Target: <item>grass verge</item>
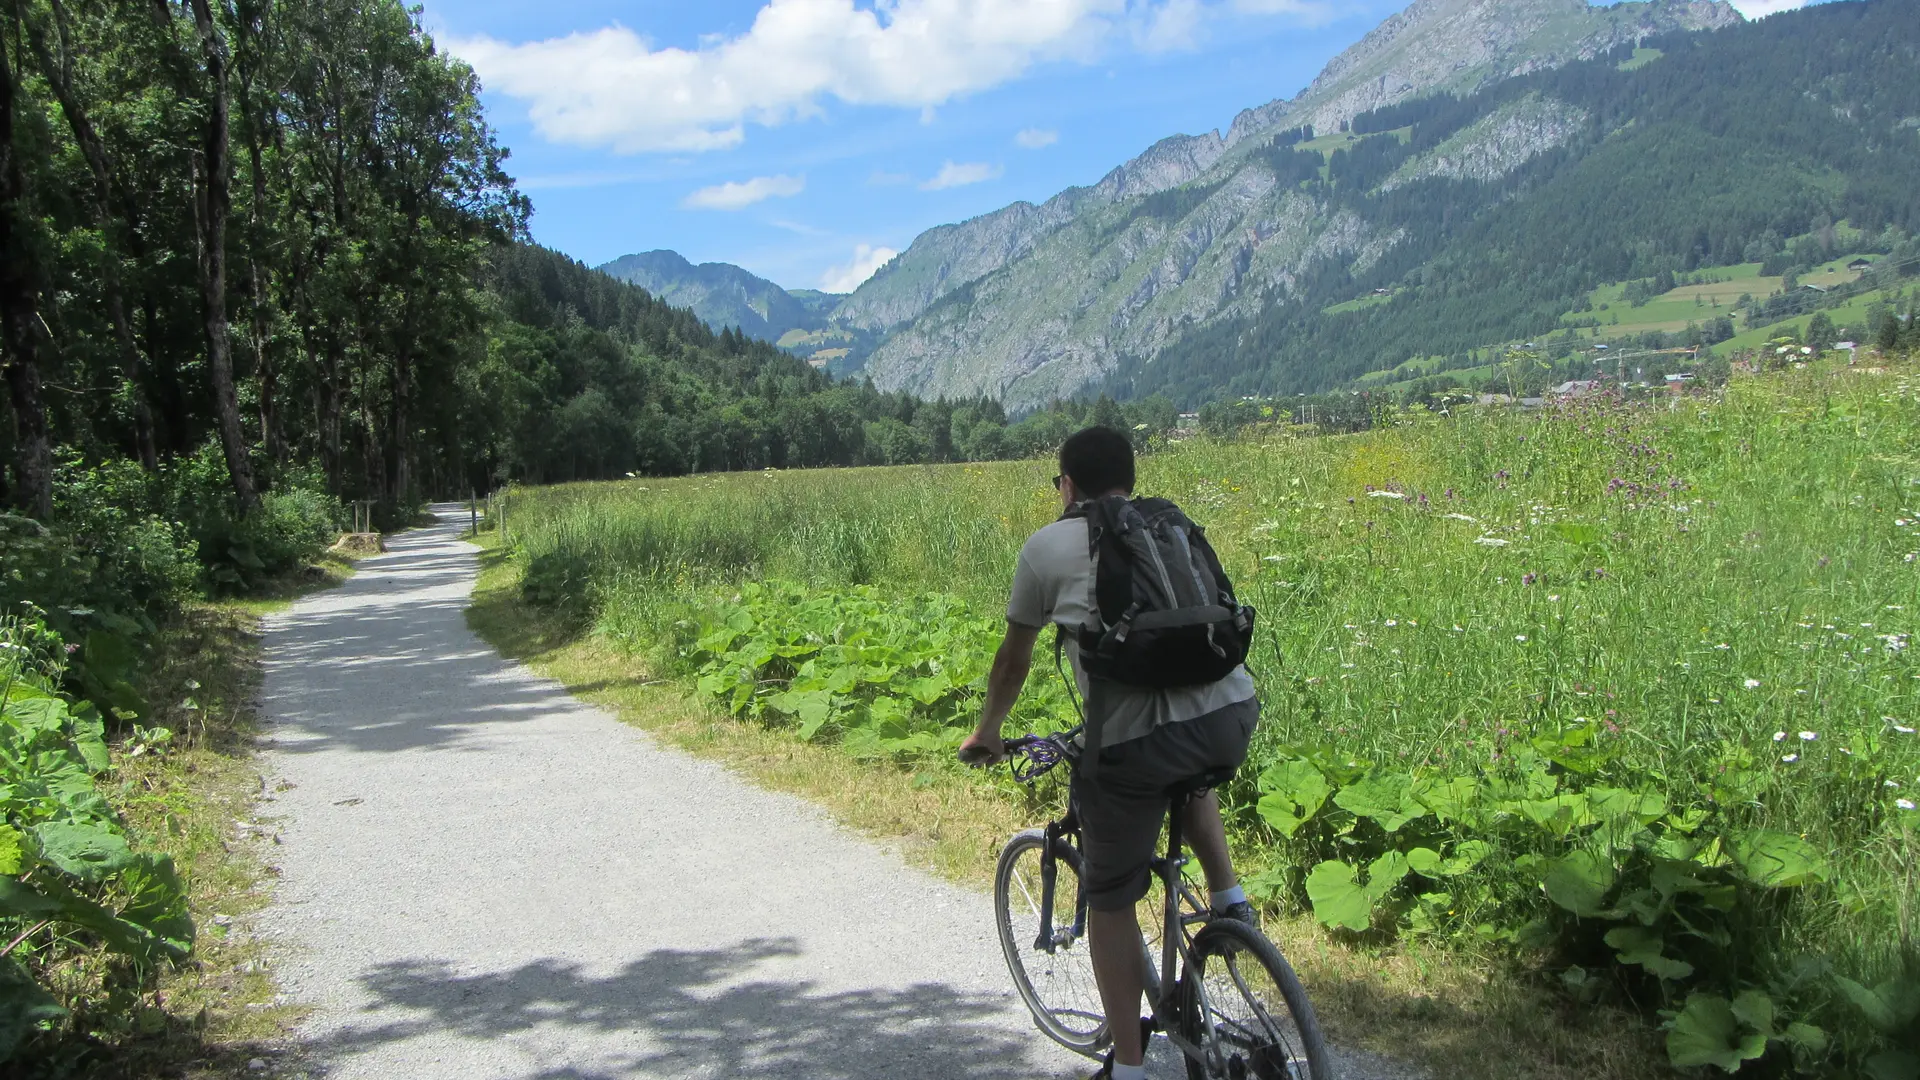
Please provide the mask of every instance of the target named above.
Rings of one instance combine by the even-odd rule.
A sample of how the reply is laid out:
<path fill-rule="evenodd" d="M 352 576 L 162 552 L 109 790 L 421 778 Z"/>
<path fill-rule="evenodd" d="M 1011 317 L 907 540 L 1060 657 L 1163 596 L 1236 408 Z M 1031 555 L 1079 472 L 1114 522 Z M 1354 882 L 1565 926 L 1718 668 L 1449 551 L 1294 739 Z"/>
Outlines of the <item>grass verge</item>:
<path fill-rule="evenodd" d="M 798 741 L 792 734 L 732 718 L 692 696 L 681 682 L 656 676 L 644 656 L 521 601 L 519 567 L 499 548 L 497 533 L 479 534 L 481 572 L 467 616 L 471 628 L 508 658 L 523 661 L 576 694 L 672 746 L 718 761 L 764 787 L 801 796 L 826 807 L 841 823 L 898 848 L 908 862 L 961 884 L 987 890 L 999 849 L 1010 834 L 1043 821 L 1056 807 L 1009 792 L 966 770 L 857 759 L 833 747 Z M 1656 1035 L 1637 1018 L 1612 1008 L 1572 1008 L 1518 967 L 1491 956 L 1473 956 L 1407 941 L 1384 947 L 1333 943 L 1307 916 L 1269 917 L 1266 927 L 1306 984 L 1330 1038 L 1342 1047 L 1359 1048 L 1413 1063 L 1436 1075 L 1505 1080 L 1625 1080 L 1670 1075 Z"/>
<path fill-rule="evenodd" d="M 110 747 L 114 766 L 105 793 L 144 845 L 172 855 L 186 882 L 198 935 L 192 960 L 161 976 L 148 1006 L 135 1015 L 136 1032 L 112 1047 L 75 1048 L 81 1075 L 103 1078 L 181 1077 L 198 1080 L 304 1074 L 289 1035 L 305 1011 L 279 996 L 268 943 L 251 932 L 252 918 L 272 900 L 274 831 L 254 819 L 267 782 L 255 756 L 261 641 L 259 618 L 316 591 L 336 586 L 354 573 L 352 560 L 329 553 L 318 562 L 286 576 L 245 600 L 193 603 L 156 636 L 143 690 L 153 707 L 144 727 L 172 732 L 165 742 L 125 733 Z M 249 1068 L 258 1059 L 267 1069 Z"/>

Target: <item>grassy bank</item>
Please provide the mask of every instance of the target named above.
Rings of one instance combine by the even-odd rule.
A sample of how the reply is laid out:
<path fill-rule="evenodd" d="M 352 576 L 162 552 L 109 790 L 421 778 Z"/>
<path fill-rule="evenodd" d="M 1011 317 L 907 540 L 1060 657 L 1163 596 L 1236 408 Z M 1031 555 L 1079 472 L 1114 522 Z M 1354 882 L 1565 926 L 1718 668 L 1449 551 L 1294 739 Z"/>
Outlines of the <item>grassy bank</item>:
<path fill-rule="evenodd" d="M 1907 645 L 1920 604 L 1920 410 L 1910 366 L 1874 371 L 1816 369 L 1737 381 L 1722 398 L 1634 406 L 1591 400 L 1561 411 L 1421 416 L 1364 436 L 1189 444 L 1143 461 L 1141 490 L 1173 497 L 1203 522 L 1263 624 L 1254 663 L 1266 721 L 1232 801 L 1241 856 L 1276 907 L 1315 914 L 1343 947 L 1429 950 L 1554 973 L 1546 998 L 1576 1015 L 1591 1001 L 1632 1002 L 1679 1037 L 1675 1058 L 1774 1070 L 1865 1070 L 1908 1035 L 1875 1033 L 1871 1005 L 1852 990 L 1885 989 L 1894 1010 L 1914 964 L 1915 786 L 1920 786 L 1919 688 Z M 897 768 L 930 769 L 958 734 L 1020 540 L 1054 514 L 1047 462 L 983 466 L 739 475 L 568 487 L 519 493 L 511 523 L 529 595 L 591 626 L 596 647 L 641 657 L 657 675 L 688 674 L 730 711 Z M 1744 993 L 1765 996 L 1779 1023 L 1721 1016 Z M 930 592 L 953 614 L 938 627 L 911 623 Z M 1021 716 L 1035 728 L 1060 723 L 1042 704 Z M 879 674 L 834 679 L 848 665 Z"/>
<path fill-rule="evenodd" d="M 190 601 L 154 632 L 141 660 L 140 692 L 148 712 L 108 740 L 109 767 L 95 781 L 136 848 L 169 856 L 179 871 L 196 931 L 190 960 L 161 970 L 136 1001 L 122 1000 L 125 983 L 108 975 L 118 959 L 59 936 L 57 927 L 45 927 L 48 985 L 71 1015 L 54 1041 L 43 1040 L 13 1065 L 22 1077 L 225 1077 L 304 1075 L 287 1035 L 303 1011 L 277 995 L 270 950 L 252 931 L 251 918 L 271 901 L 274 830 L 259 814 L 273 796 L 255 759 L 260 650 L 259 617 L 314 591 L 335 586 L 353 572 L 350 560 L 329 555 L 317 563 L 266 582 L 248 600 Z"/>

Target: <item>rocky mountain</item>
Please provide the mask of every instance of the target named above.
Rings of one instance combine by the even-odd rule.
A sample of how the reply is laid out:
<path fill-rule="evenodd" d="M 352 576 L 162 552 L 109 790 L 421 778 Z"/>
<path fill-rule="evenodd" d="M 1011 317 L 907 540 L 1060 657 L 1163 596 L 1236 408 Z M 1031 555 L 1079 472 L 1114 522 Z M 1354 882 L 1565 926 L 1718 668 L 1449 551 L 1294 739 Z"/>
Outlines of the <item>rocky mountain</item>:
<path fill-rule="evenodd" d="M 733 326 L 750 337 L 774 343 L 792 331 L 814 331 L 826 326 L 826 312 L 842 298 L 814 292 L 790 293 L 774 283 L 728 263 L 704 263 L 696 266 L 674 251 L 658 250 L 624 256 L 597 268 L 615 278 L 641 287 L 675 307 L 688 307 L 714 330 Z"/>
<path fill-rule="evenodd" d="M 1292 143 L 1313 132 L 1325 153 L 1347 148 L 1339 130 L 1364 114 L 1442 93 L 1468 94 L 1526 74 L 1601 55 L 1655 34 L 1720 28 L 1742 21 L 1729 4 L 1699 0 L 1656 0 L 1597 9 L 1584 0 L 1419 0 L 1340 54 L 1301 95 L 1240 113 L 1224 138 L 1216 133 L 1165 139 L 1089 188 L 1070 189 L 1038 206 L 1023 202 L 963 223 L 931 229 L 836 308 L 835 321 L 885 336 L 865 364 L 877 386 L 936 396 L 990 394 L 1017 408 L 1081 390 L 1131 357 L 1150 357 L 1197 326 L 1247 315 L 1331 259 L 1362 273 L 1400 241 L 1402 230 L 1303 192 Z M 1561 102 L 1518 103 L 1399 178 L 1499 176 L 1564 141 L 1576 118 Z"/>

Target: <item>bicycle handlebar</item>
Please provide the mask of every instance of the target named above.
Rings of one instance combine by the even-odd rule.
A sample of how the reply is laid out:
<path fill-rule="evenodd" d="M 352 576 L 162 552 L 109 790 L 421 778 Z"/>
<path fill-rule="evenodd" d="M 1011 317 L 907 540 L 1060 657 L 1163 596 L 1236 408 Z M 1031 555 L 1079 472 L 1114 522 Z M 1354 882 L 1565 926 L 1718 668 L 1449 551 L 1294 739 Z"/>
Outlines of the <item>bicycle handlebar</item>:
<path fill-rule="evenodd" d="M 1081 730 L 1077 727 L 1071 730 L 1044 736 L 1032 735 L 1005 740 L 1003 745 L 1011 773 L 1018 782 L 1032 784 L 1062 761 L 1077 755 L 1078 751 L 1072 741 Z M 985 754 L 963 755 L 962 760 L 971 763 L 985 763 Z"/>

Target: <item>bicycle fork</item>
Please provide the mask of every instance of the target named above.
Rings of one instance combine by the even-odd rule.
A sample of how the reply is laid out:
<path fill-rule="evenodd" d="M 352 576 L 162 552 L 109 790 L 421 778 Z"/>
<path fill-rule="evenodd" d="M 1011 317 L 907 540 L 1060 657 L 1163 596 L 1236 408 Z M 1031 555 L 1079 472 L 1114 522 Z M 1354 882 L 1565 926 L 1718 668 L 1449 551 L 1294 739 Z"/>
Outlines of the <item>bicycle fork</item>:
<path fill-rule="evenodd" d="M 1041 893 L 1038 936 L 1033 946 L 1051 956 L 1057 948 L 1069 945 L 1085 936 L 1088 905 L 1083 888 L 1077 891 L 1073 923 L 1063 932 L 1055 928 L 1053 916 L 1057 874 L 1057 848 L 1064 846 L 1064 839 L 1077 825 L 1070 813 L 1066 819 L 1047 824 L 1041 856 Z"/>

